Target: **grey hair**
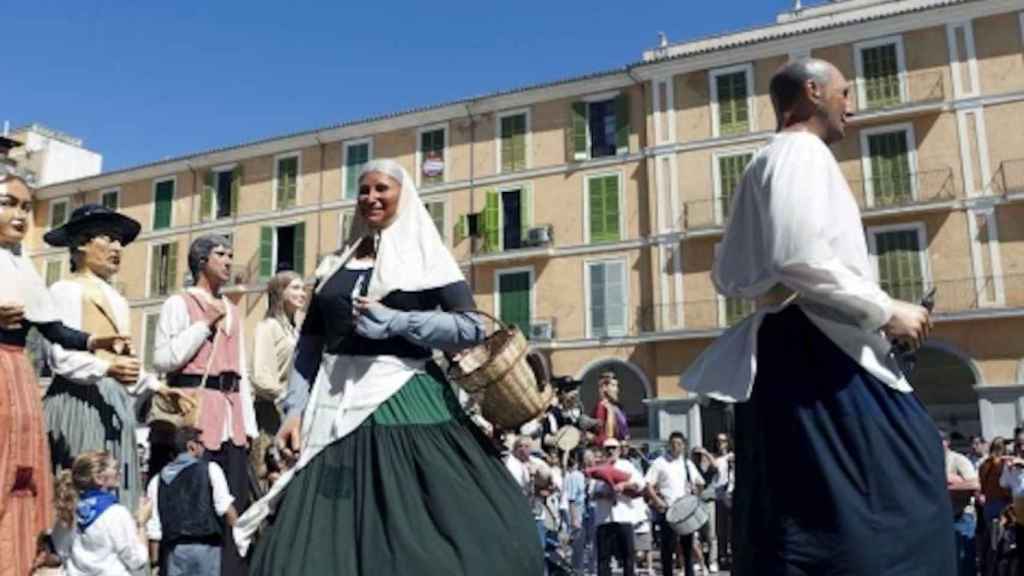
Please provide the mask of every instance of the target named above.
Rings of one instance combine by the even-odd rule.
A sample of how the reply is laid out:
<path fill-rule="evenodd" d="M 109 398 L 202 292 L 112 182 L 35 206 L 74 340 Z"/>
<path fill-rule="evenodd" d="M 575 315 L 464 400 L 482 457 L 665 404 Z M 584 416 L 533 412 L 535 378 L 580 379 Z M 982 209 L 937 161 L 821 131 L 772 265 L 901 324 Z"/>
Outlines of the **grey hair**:
<path fill-rule="evenodd" d="M 794 60 L 781 67 L 773 76 L 770 83 L 770 93 L 773 104 L 780 123 L 782 115 L 789 110 L 799 101 L 804 87 L 808 81 L 812 81 L 823 87 L 827 87 L 832 80 L 833 65 L 824 60 L 806 57 Z"/>
<path fill-rule="evenodd" d="M 189 249 L 188 260 L 188 266 L 194 282 L 198 282 L 200 272 L 207 261 L 211 252 L 215 249 L 219 247 L 231 248 L 231 241 L 225 236 L 218 234 L 211 234 L 197 237 L 192 243 Z"/>
<path fill-rule="evenodd" d="M 381 159 L 368 162 L 361 170 L 359 174 L 359 182 L 368 174 L 372 172 L 376 172 L 384 174 L 392 178 L 401 185 L 404 184 L 404 171 L 400 164 L 393 160 L 387 159 Z"/>

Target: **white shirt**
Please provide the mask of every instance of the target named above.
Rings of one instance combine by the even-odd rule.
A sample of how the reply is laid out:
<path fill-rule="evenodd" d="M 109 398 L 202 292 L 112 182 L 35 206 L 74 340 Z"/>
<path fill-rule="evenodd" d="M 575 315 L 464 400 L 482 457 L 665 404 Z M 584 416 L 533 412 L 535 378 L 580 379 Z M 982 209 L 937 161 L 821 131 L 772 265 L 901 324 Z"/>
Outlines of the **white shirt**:
<path fill-rule="evenodd" d="M 199 321 L 192 323 L 184 296 L 177 294 L 169 297 L 163 304 L 157 326 L 153 356 L 153 367 L 161 373 L 170 373 L 181 369 L 195 356 L 211 334 L 210 327 L 204 322 Z M 242 411 L 246 435 L 251 438 L 256 438 L 258 433 L 253 402 L 252 388 L 248 375 L 246 355 L 245 351 L 244 320 L 238 324 L 240 332 L 237 338 L 239 349 L 239 369 L 240 373 L 239 393 L 243 403 Z M 236 308 L 225 303 L 227 311 L 224 322 L 231 326 Z M 226 440 L 230 438 L 232 428 L 230 419 L 226 417 L 222 439 Z M 205 298 L 208 294 L 191 287 L 189 290 L 201 292 Z"/>
<path fill-rule="evenodd" d="M 213 507 L 218 516 L 223 516 L 234 502 L 234 498 L 231 494 L 222 468 L 216 462 L 208 462 L 208 473 L 212 496 Z M 158 496 L 160 487 L 160 476 L 158 475 L 150 480 L 147 489 L 147 496 L 152 505 L 152 514 L 145 527 L 147 535 L 150 540 L 158 541 L 162 539 L 162 528 L 159 516 Z"/>
<path fill-rule="evenodd" d="M 1016 467 L 1009 465 L 1005 465 L 999 481 L 1000 487 L 1010 490 L 1013 499 L 1024 498 L 1024 468 Z"/>
<path fill-rule="evenodd" d="M 613 487 L 602 481 L 598 481 L 595 493 L 596 502 L 595 515 L 596 524 L 619 523 L 638 524 L 646 520 L 647 510 L 642 498 L 635 498 L 615 493 Z M 614 463 L 614 468 L 626 472 L 630 475 L 628 482 L 633 484 L 641 491 L 645 486 L 644 477 L 632 463 L 625 459 L 620 458 Z M 611 494 L 615 498 L 607 498 Z"/>
<path fill-rule="evenodd" d="M 141 541 L 137 524 L 130 511 L 119 503 L 110 507 L 83 532 L 77 526 L 64 537 L 54 537 L 58 555 L 64 560 L 64 573 L 68 576 L 129 576 L 148 567 L 148 550 L 146 544 Z"/>
<path fill-rule="evenodd" d="M 879 330 L 892 315 L 892 299 L 880 289 L 868 253 L 859 209 L 830 149 L 815 135 L 799 133 L 778 133 L 769 144 L 755 155 L 736 191 L 731 216 L 714 266 L 713 281 L 724 296 L 757 299 L 779 286 L 800 295 L 798 302 L 810 320 L 842 350 L 871 374 L 898 391 L 912 391 L 891 353 L 891 345 Z M 681 377 L 681 387 L 726 401 L 744 401 L 749 399 L 756 374 L 757 332 L 765 314 L 779 310 L 779 306 L 764 307 L 720 336 Z"/>
<path fill-rule="evenodd" d="M 729 454 L 715 458 L 715 465 L 719 473 L 715 481 L 716 496 L 720 498 L 734 491 L 735 475 L 735 470 L 733 465 L 729 461 Z"/>
<path fill-rule="evenodd" d="M 78 384 L 93 385 L 106 376 L 110 366 L 109 362 L 89 352 L 67 350 L 55 343 L 50 343 L 49 352 L 49 364 L 54 373 Z M 57 308 L 61 320 L 66 327 L 82 330 L 82 286 L 78 281 L 62 280 L 53 284 L 49 289 Z M 119 333 L 126 335 L 131 335 L 130 310 L 127 300 L 106 282 L 97 278 L 95 282 L 99 285 L 112 311 Z M 155 389 L 160 385 L 155 374 L 142 372 L 136 385 L 124 387 L 131 394 L 138 394 L 147 389 Z"/>
<path fill-rule="evenodd" d="M 535 519 L 543 519 L 544 509 L 544 500 L 535 494 L 534 478 L 531 471 L 550 474 L 550 469 L 544 460 L 531 456 L 529 462 L 524 463 L 513 454 L 509 454 L 504 464 L 530 503 Z"/>
<path fill-rule="evenodd" d="M 669 506 L 684 495 L 697 493 L 705 483 L 702 475 L 696 466 L 690 459 L 683 456 L 672 458 L 661 456 L 655 460 L 647 471 L 646 481 L 654 490 Z"/>

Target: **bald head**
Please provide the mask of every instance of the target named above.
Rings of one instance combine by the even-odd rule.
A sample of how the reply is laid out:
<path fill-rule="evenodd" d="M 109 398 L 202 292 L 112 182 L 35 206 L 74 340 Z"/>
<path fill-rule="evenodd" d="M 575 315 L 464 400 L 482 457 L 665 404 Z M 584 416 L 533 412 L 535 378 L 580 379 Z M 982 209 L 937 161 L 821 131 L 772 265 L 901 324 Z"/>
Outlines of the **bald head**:
<path fill-rule="evenodd" d="M 790 111 L 800 100 L 808 81 L 812 81 L 820 88 L 826 88 L 833 81 L 834 66 L 823 60 L 811 58 L 801 58 L 790 62 L 780 68 L 771 79 L 770 88 L 770 93 L 777 115 L 781 118 L 785 113 Z"/>

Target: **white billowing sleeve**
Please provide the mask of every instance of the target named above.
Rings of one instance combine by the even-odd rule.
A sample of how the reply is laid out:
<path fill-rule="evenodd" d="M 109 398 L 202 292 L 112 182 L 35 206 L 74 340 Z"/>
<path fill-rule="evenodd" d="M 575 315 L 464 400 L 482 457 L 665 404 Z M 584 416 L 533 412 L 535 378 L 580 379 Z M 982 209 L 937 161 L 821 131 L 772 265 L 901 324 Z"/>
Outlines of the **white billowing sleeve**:
<path fill-rule="evenodd" d="M 836 312 L 867 330 L 877 330 L 891 318 L 892 301 L 880 288 L 873 278 L 863 276 L 844 264 L 841 255 L 834 253 L 831 240 L 848 230 L 838 230 L 829 223 L 835 221 L 832 211 L 847 209 L 846 203 L 837 201 L 833 192 L 837 186 L 848 193 L 830 150 L 816 137 L 797 137 L 776 157 L 770 159 L 769 181 L 759 183 L 753 179 L 764 178 L 765 170 L 756 168 L 746 171 L 743 193 L 737 195 L 733 216 L 742 221 L 731 223 L 716 262 L 713 277 L 717 287 L 724 295 L 755 298 L 779 282 L 797 292 L 804 298 Z"/>
<path fill-rule="evenodd" d="M 147 546 L 140 539 L 137 525 L 129 510 L 123 506 L 117 504 L 107 511 L 103 517 L 108 523 L 109 532 L 117 557 L 129 572 L 135 573 L 147 567 L 149 559 Z"/>
<path fill-rule="evenodd" d="M 159 515 L 158 496 L 160 478 L 158 474 L 149 481 L 146 494 L 147 498 L 152 503 L 152 512 L 145 525 L 145 529 L 148 539 L 154 541 L 160 541 L 162 538 L 162 528 Z"/>
<path fill-rule="evenodd" d="M 108 362 L 88 352 L 67 350 L 58 344 L 50 341 L 48 359 L 48 363 L 55 374 L 77 384 L 93 385 L 106 376 L 110 366 Z M 58 281 L 49 288 L 56 306 L 59 318 L 66 327 L 81 330 L 82 298 L 81 288 L 76 282 Z"/>
<path fill-rule="evenodd" d="M 155 338 L 153 365 L 158 372 L 165 373 L 175 372 L 187 364 L 200 349 L 211 333 L 209 326 L 204 322 L 191 323 L 186 303 L 179 294 L 166 299 L 162 307 Z"/>
<path fill-rule="evenodd" d="M 244 428 L 247 436 L 250 438 L 256 438 L 259 434 L 254 407 L 254 397 L 252 385 L 249 376 L 245 342 L 244 319 L 239 319 L 239 325 L 238 344 L 239 352 L 238 356 L 239 360 L 239 370 L 242 372 L 239 387 L 239 393 L 243 403 L 242 410 Z M 234 313 L 240 313 L 240 309 L 235 309 Z"/>
<path fill-rule="evenodd" d="M 218 516 L 223 516 L 234 502 L 234 497 L 230 492 L 222 467 L 211 461 L 208 465 L 208 471 L 210 483 L 212 491 L 213 506 Z"/>

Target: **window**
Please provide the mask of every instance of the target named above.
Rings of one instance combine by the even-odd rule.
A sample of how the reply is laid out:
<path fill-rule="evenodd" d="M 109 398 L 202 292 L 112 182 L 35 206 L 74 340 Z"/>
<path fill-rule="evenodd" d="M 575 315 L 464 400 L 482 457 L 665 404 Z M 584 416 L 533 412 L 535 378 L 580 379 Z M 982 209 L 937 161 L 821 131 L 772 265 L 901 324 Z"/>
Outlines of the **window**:
<path fill-rule="evenodd" d="M 354 216 L 354 210 L 343 210 L 339 216 L 339 241 L 338 245 L 339 249 L 344 248 L 350 231 Z"/>
<path fill-rule="evenodd" d="M 372 148 L 372 140 L 360 140 L 346 143 L 344 148 L 343 185 L 343 198 L 348 199 L 355 199 L 358 194 L 358 179 L 363 166 L 371 160 L 373 155 Z"/>
<path fill-rule="evenodd" d="M 756 129 L 754 124 L 753 69 L 750 64 L 710 71 L 710 84 L 714 137 L 735 135 L 750 132 Z"/>
<path fill-rule="evenodd" d="M 50 204 L 49 225 L 50 228 L 56 228 L 62 226 L 67 220 L 69 215 L 68 210 L 69 203 L 67 199 L 63 199 L 59 200 L 55 200 Z"/>
<path fill-rule="evenodd" d="M 532 221 L 531 209 L 532 205 L 532 194 L 528 187 L 519 186 L 487 191 L 482 223 L 482 235 L 484 239 L 484 252 L 490 252 L 523 248 L 527 229 Z"/>
<path fill-rule="evenodd" d="M 908 125 L 897 127 L 886 127 L 861 131 L 862 145 L 865 152 L 863 167 L 865 174 L 865 197 L 869 206 L 879 207 L 910 204 L 916 196 L 914 170 L 914 152 L 913 129 Z"/>
<path fill-rule="evenodd" d="M 905 100 L 902 76 L 905 70 L 902 41 L 899 37 L 874 40 L 857 45 L 858 99 L 860 107 L 864 109 L 877 109 L 900 104 Z"/>
<path fill-rule="evenodd" d="M 626 335 L 627 329 L 627 314 L 628 296 L 626 272 L 626 262 L 622 260 L 612 261 L 591 262 L 586 264 L 587 301 L 588 313 L 588 327 L 589 337 L 600 338 Z"/>
<path fill-rule="evenodd" d="M 893 298 L 911 302 L 918 302 L 923 296 L 929 283 L 926 276 L 927 262 L 925 230 L 923 224 L 906 226 L 884 227 L 869 229 L 869 246 L 875 260 L 879 283 L 882 289 Z"/>
<path fill-rule="evenodd" d="M 169 295 L 177 286 L 176 279 L 178 246 L 176 242 L 152 245 L 151 251 L 149 277 L 149 298 Z"/>
<path fill-rule="evenodd" d="M 589 243 L 612 242 L 622 240 L 621 228 L 622 202 L 621 178 L 619 174 L 594 176 L 586 178 L 586 204 Z"/>
<path fill-rule="evenodd" d="M 434 223 L 443 242 L 446 241 L 447 237 L 446 232 L 446 203 L 443 201 L 427 201 L 424 204 Z"/>
<path fill-rule="evenodd" d="M 207 172 L 201 199 L 200 212 L 200 221 L 206 221 L 227 218 L 237 213 L 237 207 L 242 179 L 242 168 L 240 164 L 229 168 L 212 169 Z"/>
<path fill-rule="evenodd" d="M 446 165 L 445 151 L 447 136 L 447 126 L 421 129 L 419 133 L 418 162 L 417 161 L 421 185 L 425 186 L 442 183 L 445 179 Z"/>
<path fill-rule="evenodd" d="M 152 312 L 144 314 L 143 345 L 143 359 L 144 369 L 148 372 L 154 372 L 153 361 L 156 335 L 160 314 L 159 312 Z"/>
<path fill-rule="evenodd" d="M 61 280 L 63 272 L 63 259 L 53 259 L 51 260 L 47 260 L 45 264 L 45 278 L 46 286 L 48 287 L 60 280 Z"/>
<path fill-rule="evenodd" d="M 529 115 L 527 111 L 506 113 L 498 116 L 498 127 L 499 139 L 497 152 L 499 172 L 504 173 L 527 169 L 527 157 L 529 122 Z"/>
<path fill-rule="evenodd" d="M 172 227 L 173 204 L 176 182 L 174 178 L 169 179 L 161 180 L 154 182 L 154 209 L 153 230 L 159 230 Z"/>
<path fill-rule="evenodd" d="M 260 276 L 265 279 L 269 278 L 279 271 L 286 270 L 293 270 L 301 276 L 305 276 L 305 223 L 300 222 L 292 225 L 273 227 L 268 226 L 261 229 L 260 252 Z"/>
<path fill-rule="evenodd" d="M 275 210 L 281 210 L 293 207 L 297 204 L 300 172 L 300 157 L 297 153 L 285 156 L 278 157 L 275 162 Z"/>
<path fill-rule="evenodd" d="M 726 154 L 716 155 L 714 162 L 716 206 L 715 211 L 716 223 L 721 224 L 728 218 L 732 199 L 742 179 L 746 167 L 754 157 L 752 152 Z"/>
<path fill-rule="evenodd" d="M 528 338 L 530 323 L 532 316 L 532 299 L 533 269 L 520 269 L 516 270 L 496 271 L 496 279 L 497 293 L 495 297 L 495 305 L 497 309 L 497 315 L 502 321 L 511 326 L 517 326 Z"/>
<path fill-rule="evenodd" d="M 116 211 L 119 209 L 119 195 L 120 191 L 117 189 L 113 189 L 102 192 L 100 200 L 101 205 L 109 210 Z"/>
<path fill-rule="evenodd" d="M 605 96 L 586 101 L 572 102 L 570 109 L 570 141 L 573 159 L 577 161 L 623 154 L 627 154 L 629 150 L 629 96 L 624 92 L 614 96 Z"/>

